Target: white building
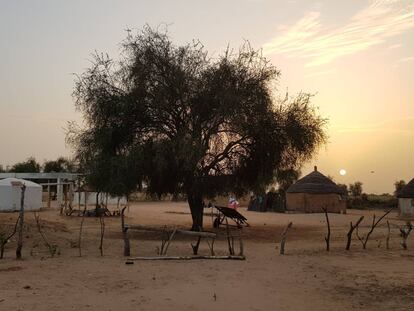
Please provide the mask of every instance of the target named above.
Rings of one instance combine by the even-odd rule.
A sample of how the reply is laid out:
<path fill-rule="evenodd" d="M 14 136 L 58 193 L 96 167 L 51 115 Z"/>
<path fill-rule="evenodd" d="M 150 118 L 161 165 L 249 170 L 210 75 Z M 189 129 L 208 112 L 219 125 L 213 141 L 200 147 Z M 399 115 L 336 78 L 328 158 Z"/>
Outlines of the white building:
<path fill-rule="evenodd" d="M 11 211 L 16 211 L 20 210 L 21 194 L 21 186 L 23 183 L 26 187 L 25 193 L 24 206 L 25 210 L 32 211 L 40 210 L 42 206 L 42 186 L 33 182 L 21 179 L 13 178 L 7 178 L 0 180 L 0 212 Z"/>
<path fill-rule="evenodd" d="M 412 179 L 398 194 L 399 208 L 401 218 L 402 217 L 414 217 L 414 179 Z"/>
<path fill-rule="evenodd" d="M 80 192 L 76 191 L 74 192 L 73 201 L 73 205 L 75 206 L 80 204 L 81 205 L 85 204 L 85 195 L 86 193 L 87 205 L 94 205 L 96 204 L 96 200 L 97 192 L 91 192 L 87 191 L 87 192 L 82 191 Z M 113 197 L 108 194 L 104 193 L 99 193 L 98 198 L 98 204 L 111 205 L 117 205 L 122 206 L 126 205 L 127 201 L 126 202 L 126 197 Z M 80 202 L 79 200 L 80 197 Z"/>

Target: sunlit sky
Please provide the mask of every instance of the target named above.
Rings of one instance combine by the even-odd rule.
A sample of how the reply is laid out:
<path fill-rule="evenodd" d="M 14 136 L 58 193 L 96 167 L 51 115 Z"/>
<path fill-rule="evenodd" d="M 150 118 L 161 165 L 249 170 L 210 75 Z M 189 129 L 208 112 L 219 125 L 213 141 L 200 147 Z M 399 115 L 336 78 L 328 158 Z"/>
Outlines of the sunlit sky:
<path fill-rule="evenodd" d="M 82 73 L 90 64 L 89 59 L 94 50 L 106 52 L 115 58 L 119 55 L 119 44 L 126 36 L 125 29 L 138 29 L 147 23 L 152 26 L 166 24 L 173 40 L 178 44 L 198 38 L 215 57 L 229 45 L 236 48 L 248 39 L 255 48 L 263 48 L 264 55 L 283 73 L 278 87 L 281 93 L 288 92 L 293 95 L 300 91 L 314 93 L 313 104 L 319 107 L 320 114 L 329 119 L 328 132 L 329 142 L 310 163 L 303 168 L 303 174 L 309 173 L 316 164 L 321 172 L 332 177 L 339 183 L 363 182 L 364 191 L 376 193 L 392 192 L 394 180 L 401 179 L 410 180 L 414 175 L 414 0 L 365 1 L 361 0 L 333 1 L 285 0 L 183 1 L 110 1 L 106 0 L 74 1 L 55 0 L 47 1 L 0 1 L 0 164 L 6 166 L 34 155 L 38 161 L 71 155 L 71 149 L 64 145 L 65 127 L 68 120 L 81 120 L 81 116 L 75 111 L 71 95 L 74 84 L 74 73 Z M 345 169 L 347 174 L 343 176 L 339 174 L 339 169 Z"/>

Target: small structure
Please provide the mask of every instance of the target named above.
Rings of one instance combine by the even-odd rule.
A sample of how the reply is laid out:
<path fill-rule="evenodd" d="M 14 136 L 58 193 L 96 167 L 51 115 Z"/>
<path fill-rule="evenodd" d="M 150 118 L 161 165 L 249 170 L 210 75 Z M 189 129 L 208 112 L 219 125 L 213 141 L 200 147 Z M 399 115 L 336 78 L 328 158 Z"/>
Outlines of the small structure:
<path fill-rule="evenodd" d="M 403 217 L 414 217 L 414 178 L 397 194 L 400 216 Z"/>
<path fill-rule="evenodd" d="M 314 171 L 297 181 L 296 183 L 289 187 L 286 193 L 286 210 L 290 211 L 310 213 L 318 213 L 323 212 L 324 209 L 331 213 L 346 213 L 346 203 L 343 197 L 344 193 L 332 180 L 317 171 L 317 167 L 315 166 Z"/>
<path fill-rule="evenodd" d="M 23 183 L 26 187 L 25 193 L 24 206 L 25 210 L 34 211 L 39 210 L 42 206 L 42 186 L 33 182 L 21 179 L 13 178 L 7 178 L 0 180 L 0 212 L 12 211 L 16 211 L 20 210 L 21 194 L 21 186 Z"/>
<path fill-rule="evenodd" d="M 12 173 L 0 173 L 0 179 L 15 178 L 21 179 L 28 180 L 38 183 L 43 186 L 47 189 L 47 194 L 48 208 L 50 208 L 51 191 L 51 187 L 56 188 L 56 197 L 58 208 L 61 208 L 69 203 L 70 206 L 73 195 L 73 190 L 75 182 L 80 178 L 80 174 L 68 173 L 61 172 L 41 173 Z M 66 192 L 63 190 L 66 186 Z"/>

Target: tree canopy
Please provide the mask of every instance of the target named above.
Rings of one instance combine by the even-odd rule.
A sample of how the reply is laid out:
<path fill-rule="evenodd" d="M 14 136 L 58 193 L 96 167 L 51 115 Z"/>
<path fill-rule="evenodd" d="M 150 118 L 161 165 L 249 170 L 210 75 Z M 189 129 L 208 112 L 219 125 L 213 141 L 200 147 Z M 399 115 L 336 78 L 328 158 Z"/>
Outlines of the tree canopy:
<path fill-rule="evenodd" d="M 363 189 L 362 187 L 363 183 L 358 181 L 352 184 L 349 184 L 349 190 L 350 194 L 354 197 L 360 197 L 362 195 Z"/>
<path fill-rule="evenodd" d="M 20 162 L 17 163 L 13 165 L 9 171 L 9 172 L 18 173 L 39 173 L 41 170 L 41 166 L 36 160 L 34 157 L 29 157 L 26 161 Z"/>
<path fill-rule="evenodd" d="M 73 162 L 63 157 L 58 157 L 57 160 L 53 160 L 45 161 L 43 165 L 43 172 L 47 173 L 50 172 L 74 172 L 75 168 L 75 166 Z"/>
<path fill-rule="evenodd" d="M 406 182 L 403 180 L 398 180 L 394 182 L 394 189 L 395 187 L 394 195 L 397 196 L 400 191 L 406 186 Z"/>
<path fill-rule="evenodd" d="M 287 171 L 299 169 L 303 162 L 310 159 L 326 138 L 324 131 L 325 120 L 318 115 L 310 103 L 310 95 L 302 93 L 295 97 L 278 100 L 274 91 L 280 72 L 258 52 L 245 43 L 237 52 L 228 50 L 216 58 L 210 58 L 202 45 L 197 41 L 180 47 L 174 44 L 167 34 L 147 27 L 136 35 L 129 34 L 122 44 L 121 58 L 116 61 L 103 54 L 95 54 L 91 67 L 78 77 L 73 94 L 77 109 L 82 113 L 86 126 L 81 129 L 72 124 L 69 129 L 68 140 L 75 147 L 76 155 L 91 184 L 101 191 L 128 194 L 144 183 L 148 192 L 159 195 L 185 193 L 192 213 L 194 230 L 201 230 L 203 211 L 202 198 L 233 192 L 238 194 L 261 190 Z"/>

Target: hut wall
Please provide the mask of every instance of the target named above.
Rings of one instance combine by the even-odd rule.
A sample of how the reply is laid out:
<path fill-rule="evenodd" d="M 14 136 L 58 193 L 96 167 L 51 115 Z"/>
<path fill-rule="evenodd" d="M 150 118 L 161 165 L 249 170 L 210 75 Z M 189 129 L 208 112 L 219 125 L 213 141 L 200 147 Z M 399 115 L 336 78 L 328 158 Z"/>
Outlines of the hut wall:
<path fill-rule="evenodd" d="M 405 217 L 414 217 L 414 199 L 410 198 L 399 198 L 399 204 L 400 216 Z"/>
<path fill-rule="evenodd" d="M 292 211 L 310 213 L 318 213 L 323 212 L 323 208 L 327 208 L 328 212 L 333 213 L 346 213 L 346 205 L 345 201 L 341 199 L 340 195 L 336 194 L 318 194 L 296 193 L 286 193 L 286 208 L 288 211 Z"/>

